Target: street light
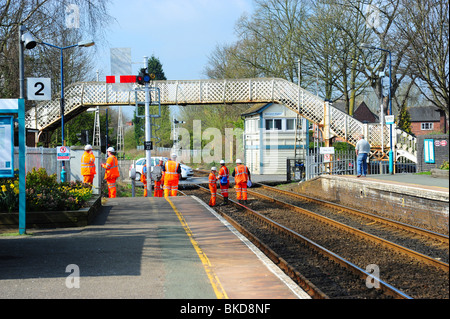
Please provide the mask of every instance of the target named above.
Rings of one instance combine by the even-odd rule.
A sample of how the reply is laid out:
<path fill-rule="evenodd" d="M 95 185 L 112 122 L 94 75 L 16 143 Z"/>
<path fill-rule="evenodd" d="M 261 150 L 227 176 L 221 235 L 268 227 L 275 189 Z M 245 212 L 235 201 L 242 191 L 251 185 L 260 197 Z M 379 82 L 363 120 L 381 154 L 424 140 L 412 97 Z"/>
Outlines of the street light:
<path fill-rule="evenodd" d="M 392 99 L 391 95 L 392 81 L 391 76 L 392 70 L 392 66 L 391 53 L 389 50 L 380 48 L 363 43 L 359 45 L 361 48 L 374 49 L 375 49 L 386 52 L 389 54 L 389 115 L 392 115 Z M 392 125 L 394 124 L 390 124 L 390 140 L 389 161 L 389 173 L 392 174 L 394 173 L 393 166 L 393 158 L 392 131 Z"/>
<path fill-rule="evenodd" d="M 40 44 L 46 45 L 60 50 L 60 62 L 61 92 L 60 105 L 61 121 L 62 139 L 62 143 L 65 147 L 64 126 L 64 85 L 63 64 L 63 50 L 75 47 L 89 47 L 94 45 L 96 43 L 93 41 L 82 41 L 76 44 L 64 47 L 60 47 L 52 44 L 46 43 L 41 41 Z M 61 182 L 65 182 L 65 161 L 62 161 Z"/>

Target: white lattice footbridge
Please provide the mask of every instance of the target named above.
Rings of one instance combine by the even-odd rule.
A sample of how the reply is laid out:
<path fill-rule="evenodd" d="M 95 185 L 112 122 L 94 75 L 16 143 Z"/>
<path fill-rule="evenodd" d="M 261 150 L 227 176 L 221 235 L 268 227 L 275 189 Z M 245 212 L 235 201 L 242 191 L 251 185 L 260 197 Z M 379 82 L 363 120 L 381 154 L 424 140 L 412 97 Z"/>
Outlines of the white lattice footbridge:
<path fill-rule="evenodd" d="M 325 101 L 287 80 L 275 78 L 260 78 L 256 79 L 208 80 L 156 81 L 151 85 L 159 89 L 161 105 L 227 104 L 273 102 L 282 104 L 314 123 L 321 125 L 325 138 L 339 137 L 351 144 L 355 145 L 360 134 L 364 134 L 367 138 L 373 149 L 380 149 L 383 145 L 385 150 L 389 149 L 389 127 L 378 124 L 364 124 L 343 112 L 333 107 L 331 103 Z M 138 102 L 144 102 L 145 98 L 143 91 L 134 91 L 136 85 L 132 84 L 128 89 L 122 90 L 115 84 L 108 84 L 100 82 L 79 82 L 69 86 L 65 90 L 65 118 L 68 120 L 92 106 L 105 105 L 134 105 Z M 43 131 L 49 131 L 59 127 L 61 118 L 60 113 L 60 100 L 55 100 L 43 102 L 26 112 L 26 127 Z M 397 149 L 401 151 L 401 155 L 416 161 L 415 137 L 394 129 L 393 142 Z M 154 91 L 151 99 L 156 100 Z"/>

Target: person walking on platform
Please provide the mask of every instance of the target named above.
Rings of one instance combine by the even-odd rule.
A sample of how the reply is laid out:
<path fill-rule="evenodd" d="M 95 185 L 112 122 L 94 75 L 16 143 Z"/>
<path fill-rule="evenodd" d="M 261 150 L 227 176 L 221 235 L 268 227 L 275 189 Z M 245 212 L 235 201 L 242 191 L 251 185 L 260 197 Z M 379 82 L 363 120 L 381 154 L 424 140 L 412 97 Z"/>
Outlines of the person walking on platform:
<path fill-rule="evenodd" d="M 221 159 L 220 163 L 221 167 L 218 174 L 218 178 L 220 186 L 221 193 L 224 199 L 224 205 L 228 205 L 228 198 L 229 178 L 229 171 L 227 167 L 225 165 L 225 161 Z"/>
<path fill-rule="evenodd" d="M 237 158 L 236 163 L 237 165 L 232 174 L 232 175 L 235 179 L 235 185 L 237 196 L 238 202 L 242 204 L 247 204 L 247 182 L 250 178 L 250 173 L 248 169 L 245 165 L 243 165 L 241 160 Z"/>
<path fill-rule="evenodd" d="M 209 202 L 209 206 L 214 207 L 216 204 L 217 185 L 216 182 L 217 182 L 216 171 L 216 167 L 212 167 L 211 170 L 211 172 L 209 176 L 209 188 L 211 193 L 211 197 Z"/>
<path fill-rule="evenodd" d="M 357 178 L 361 177 L 361 175 L 365 177 L 367 173 L 367 159 L 368 155 L 370 152 L 370 144 L 364 139 L 364 135 L 361 135 L 360 138 L 355 147 L 355 151 L 357 156 Z"/>
<path fill-rule="evenodd" d="M 155 182 L 155 186 L 154 197 L 163 197 L 163 191 L 164 175 L 163 166 L 164 168 L 164 163 L 162 159 L 161 160 L 160 158 L 159 163 L 154 169 L 154 171 L 157 170 L 161 170 L 160 180 L 156 179 L 158 178 L 156 175 Z"/>
<path fill-rule="evenodd" d="M 106 163 L 107 164 L 102 164 L 102 167 L 105 168 L 105 175 L 104 179 L 107 181 L 109 198 L 115 198 L 116 196 L 116 180 L 120 175 L 118 165 L 118 161 L 115 155 L 115 151 L 113 147 L 108 147 L 107 152 L 108 157 Z"/>
<path fill-rule="evenodd" d="M 81 174 L 83 177 L 83 182 L 92 186 L 93 184 L 94 177 L 96 173 L 95 161 L 95 157 L 92 150 L 92 146 L 88 143 L 84 148 L 85 151 L 82 156 L 81 161 Z"/>
<path fill-rule="evenodd" d="M 181 173 L 181 166 L 176 161 L 177 155 L 172 153 L 171 159 L 166 162 L 163 169 L 164 173 L 164 197 L 173 196 L 177 196 L 178 185 Z"/>

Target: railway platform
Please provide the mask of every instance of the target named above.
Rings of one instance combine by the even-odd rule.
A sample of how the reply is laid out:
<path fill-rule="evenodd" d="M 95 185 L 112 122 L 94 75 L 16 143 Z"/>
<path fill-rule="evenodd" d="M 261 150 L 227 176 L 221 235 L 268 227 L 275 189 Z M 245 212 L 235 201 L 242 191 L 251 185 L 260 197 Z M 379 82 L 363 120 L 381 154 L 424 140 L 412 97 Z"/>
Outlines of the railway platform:
<path fill-rule="evenodd" d="M 125 198 L 107 199 L 100 214 L 92 225 L 86 227 L 46 230 L 27 230 L 32 235 L 16 237 L 0 236 L 0 298 L 109 298 L 192 299 L 309 299 L 308 295 L 295 284 L 263 254 L 206 205 L 193 197 L 178 196 L 168 198 Z"/>

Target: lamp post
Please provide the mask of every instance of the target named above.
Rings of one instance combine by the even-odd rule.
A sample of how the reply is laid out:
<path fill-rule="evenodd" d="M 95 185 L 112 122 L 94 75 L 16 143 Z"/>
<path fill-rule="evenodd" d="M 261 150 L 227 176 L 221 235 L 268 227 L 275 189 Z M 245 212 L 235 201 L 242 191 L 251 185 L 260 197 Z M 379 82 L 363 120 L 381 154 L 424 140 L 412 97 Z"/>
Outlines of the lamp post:
<path fill-rule="evenodd" d="M 43 42 L 38 43 L 49 46 L 60 50 L 60 70 L 61 86 L 60 109 L 61 119 L 62 141 L 62 145 L 66 147 L 64 132 L 64 85 L 63 62 L 63 50 L 75 47 L 87 47 L 95 45 L 94 41 L 82 41 L 76 44 L 64 47 L 60 47 L 55 45 Z M 65 182 L 66 178 L 65 173 L 65 161 L 62 161 L 61 182 Z"/>
<path fill-rule="evenodd" d="M 391 73 L 392 75 L 392 66 L 391 53 L 390 51 L 386 49 L 380 48 L 363 43 L 359 46 L 362 48 L 375 49 L 382 51 L 387 52 L 389 56 L 389 115 L 392 115 L 392 98 L 391 94 L 392 82 Z M 390 174 L 394 174 L 393 163 L 393 155 L 392 126 L 394 124 L 390 124 L 390 140 L 389 161 L 389 172 Z"/>

